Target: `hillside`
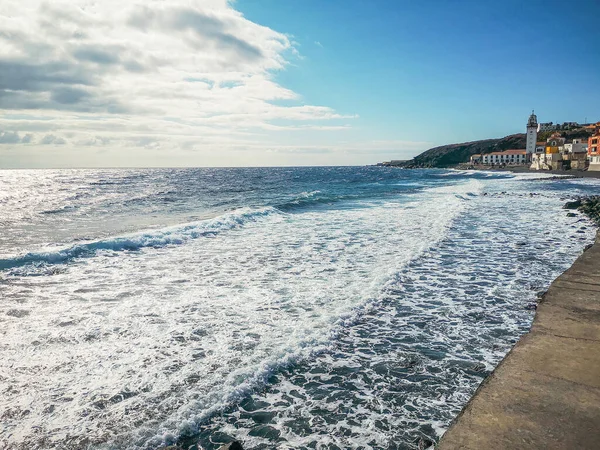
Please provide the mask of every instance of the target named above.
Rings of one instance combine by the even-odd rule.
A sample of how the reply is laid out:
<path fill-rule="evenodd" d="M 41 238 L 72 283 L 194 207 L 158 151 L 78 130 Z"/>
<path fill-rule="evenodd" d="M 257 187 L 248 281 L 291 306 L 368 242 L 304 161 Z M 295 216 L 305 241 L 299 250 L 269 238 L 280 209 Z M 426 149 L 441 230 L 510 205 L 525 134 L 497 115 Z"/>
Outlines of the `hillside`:
<path fill-rule="evenodd" d="M 567 139 L 567 141 L 577 138 L 587 140 L 593 133 L 593 129 L 588 129 L 581 127 L 571 129 L 562 131 L 556 131 L 563 137 Z M 538 133 L 538 141 L 546 141 L 555 131 L 547 131 Z"/>
<path fill-rule="evenodd" d="M 441 146 L 430 149 L 422 153 L 411 160 L 405 162 L 400 166 L 408 168 L 445 167 L 467 162 L 472 154 L 489 153 L 495 151 L 501 151 L 509 149 L 524 149 L 526 145 L 526 134 L 516 134 L 497 139 L 491 139 L 455 144 Z"/>

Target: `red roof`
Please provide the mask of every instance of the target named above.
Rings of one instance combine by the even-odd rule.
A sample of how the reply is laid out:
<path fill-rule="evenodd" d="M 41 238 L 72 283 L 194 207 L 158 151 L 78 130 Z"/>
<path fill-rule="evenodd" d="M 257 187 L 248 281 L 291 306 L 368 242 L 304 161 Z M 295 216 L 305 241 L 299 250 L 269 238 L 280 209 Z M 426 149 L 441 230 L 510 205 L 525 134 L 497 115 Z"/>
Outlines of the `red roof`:
<path fill-rule="evenodd" d="M 489 154 L 491 155 L 524 155 L 526 154 L 526 150 L 516 149 L 511 149 L 500 152 L 493 152 Z"/>

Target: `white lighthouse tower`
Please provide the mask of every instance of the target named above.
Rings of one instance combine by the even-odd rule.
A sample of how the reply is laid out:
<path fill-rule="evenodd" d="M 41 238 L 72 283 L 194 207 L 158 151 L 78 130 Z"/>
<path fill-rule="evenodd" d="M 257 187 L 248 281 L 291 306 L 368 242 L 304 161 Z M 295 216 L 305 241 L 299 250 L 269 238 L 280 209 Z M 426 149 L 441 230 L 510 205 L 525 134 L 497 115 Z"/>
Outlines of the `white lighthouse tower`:
<path fill-rule="evenodd" d="M 535 153 L 537 140 L 537 131 L 538 127 L 537 118 L 533 110 L 529 118 L 527 125 L 526 150 L 527 156 L 530 160 L 532 154 Z"/>

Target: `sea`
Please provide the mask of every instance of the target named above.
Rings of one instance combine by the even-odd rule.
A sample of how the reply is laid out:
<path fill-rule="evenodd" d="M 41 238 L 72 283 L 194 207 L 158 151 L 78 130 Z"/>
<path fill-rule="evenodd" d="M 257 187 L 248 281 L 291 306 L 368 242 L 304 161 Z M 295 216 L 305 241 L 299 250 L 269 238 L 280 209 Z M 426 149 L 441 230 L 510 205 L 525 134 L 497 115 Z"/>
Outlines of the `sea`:
<path fill-rule="evenodd" d="M 156 449 L 175 444 L 182 448 L 211 450 L 236 439 L 247 449 L 424 449 L 436 442 L 485 378 L 531 324 L 539 294 L 593 242 L 596 230 L 587 217 L 561 209 L 565 202 L 577 196 L 600 192 L 600 180 L 551 177 L 545 174 L 440 170 L 408 170 L 380 167 L 307 167 L 295 168 L 116 169 L 88 170 L 0 170 L 0 449 Z"/>

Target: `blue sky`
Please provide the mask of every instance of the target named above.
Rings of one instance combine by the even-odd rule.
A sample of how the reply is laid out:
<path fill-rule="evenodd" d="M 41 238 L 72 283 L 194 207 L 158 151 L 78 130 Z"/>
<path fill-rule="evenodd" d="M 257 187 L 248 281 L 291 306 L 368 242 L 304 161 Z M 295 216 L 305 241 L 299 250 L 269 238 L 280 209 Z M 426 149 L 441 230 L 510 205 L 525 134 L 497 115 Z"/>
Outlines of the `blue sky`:
<path fill-rule="evenodd" d="M 157 0 L 152 2 L 75 0 L 46 3 L 36 0 L 5 0 L 0 7 L 0 69 L 10 76 L 0 79 L 0 167 L 97 166 L 186 166 L 371 164 L 384 160 L 409 158 L 432 146 L 521 133 L 533 107 L 540 121 L 600 121 L 600 26 L 600 4 L 597 0 L 555 1 L 405 1 Z"/>
<path fill-rule="evenodd" d="M 559 1 L 348 1 L 321 1 L 283 2 L 275 0 L 240 0 L 235 4 L 248 18 L 289 33 L 300 43 L 299 50 L 305 58 L 277 76 L 282 84 L 302 94 L 306 101 L 326 104 L 341 112 L 360 114 L 358 129 L 374 138 L 419 140 L 425 138 L 438 144 L 505 135 L 522 131 L 530 110 L 536 108 L 540 121 L 569 121 L 600 120 L 600 26 L 600 2 L 593 0 Z"/>

